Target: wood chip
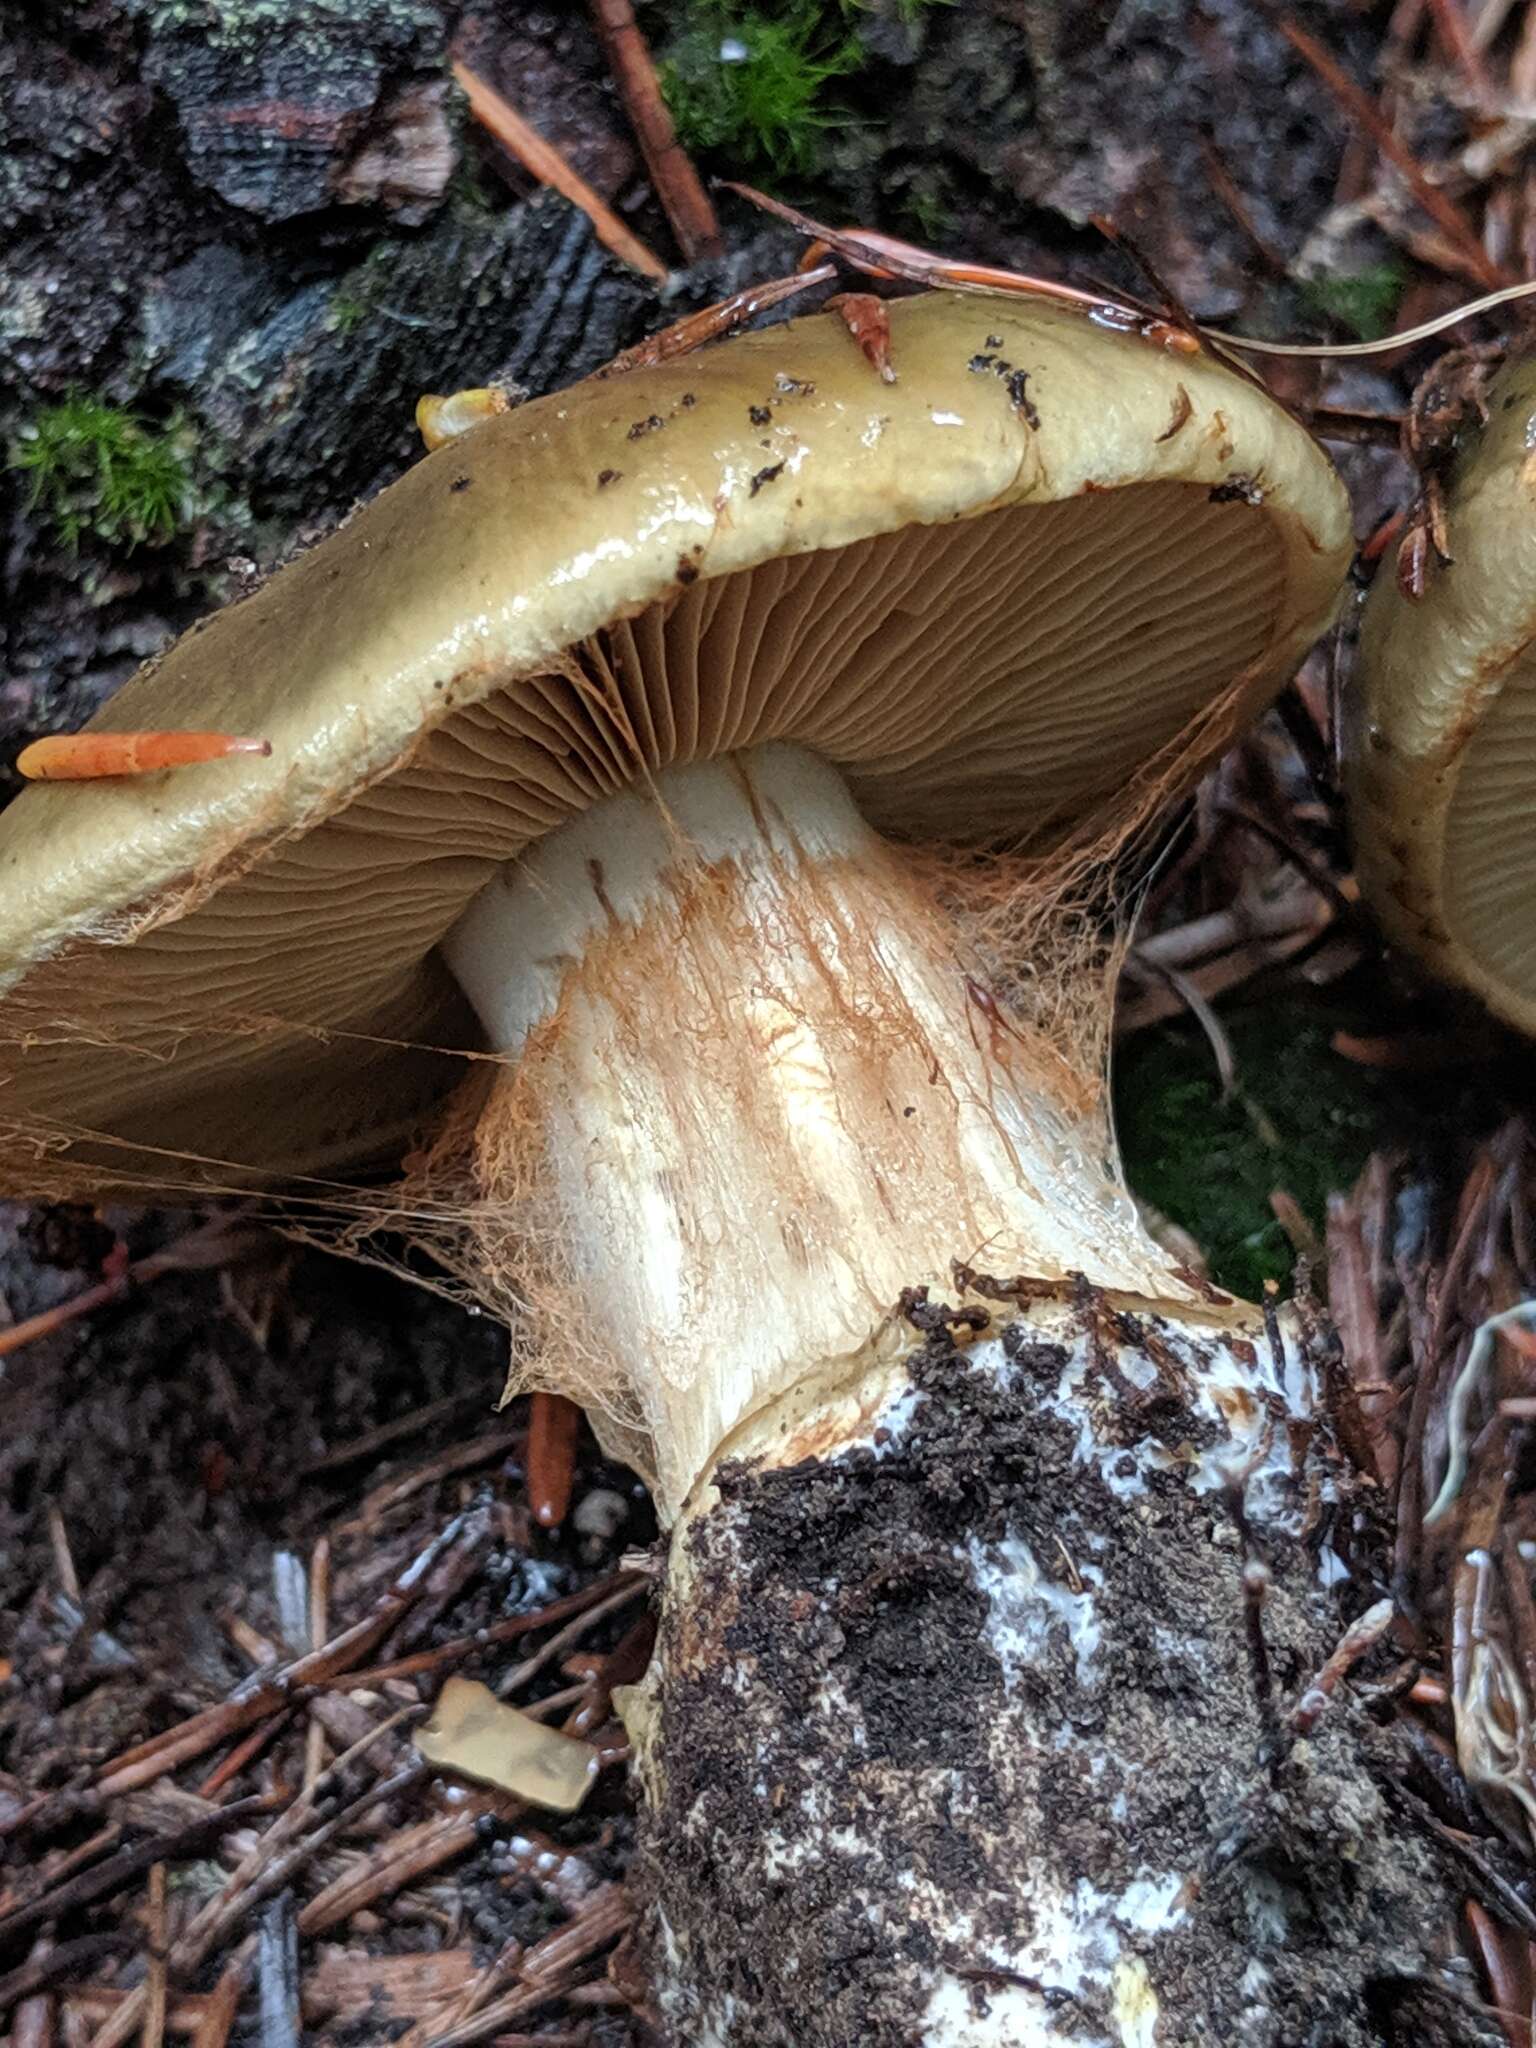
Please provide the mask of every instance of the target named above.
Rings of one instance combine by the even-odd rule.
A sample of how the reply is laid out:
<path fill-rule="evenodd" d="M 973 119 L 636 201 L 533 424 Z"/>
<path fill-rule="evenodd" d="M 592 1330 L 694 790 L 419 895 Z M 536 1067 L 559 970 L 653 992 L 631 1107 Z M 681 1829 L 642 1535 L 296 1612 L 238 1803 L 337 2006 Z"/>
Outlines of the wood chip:
<path fill-rule="evenodd" d="M 416 2019 L 462 1994 L 477 1974 L 473 1953 L 467 1947 L 424 1954 L 378 1956 L 328 1943 L 304 1978 L 302 1993 L 304 2019 L 311 2026 L 327 2019 L 341 2026 L 368 2020 L 380 2031 L 394 2022 Z"/>
<path fill-rule="evenodd" d="M 484 1684 L 455 1676 L 445 1682 L 431 1721 L 415 1732 L 415 1747 L 429 1762 L 559 1812 L 573 1812 L 582 1804 L 597 1774 L 597 1754 L 589 1744 L 559 1733 L 502 1702 Z"/>

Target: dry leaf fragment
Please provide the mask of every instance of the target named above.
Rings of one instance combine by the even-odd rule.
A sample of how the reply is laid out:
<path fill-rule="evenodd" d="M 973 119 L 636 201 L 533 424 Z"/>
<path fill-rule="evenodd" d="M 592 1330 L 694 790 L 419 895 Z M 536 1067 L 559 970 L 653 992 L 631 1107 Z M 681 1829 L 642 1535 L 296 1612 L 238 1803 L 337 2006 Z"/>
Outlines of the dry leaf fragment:
<path fill-rule="evenodd" d="M 484 1684 L 451 1676 L 441 1690 L 432 1720 L 415 1732 L 416 1749 L 430 1762 L 559 1812 L 573 1812 L 581 1805 L 598 1771 L 598 1757 L 591 1745 L 560 1733 L 499 1700 Z"/>

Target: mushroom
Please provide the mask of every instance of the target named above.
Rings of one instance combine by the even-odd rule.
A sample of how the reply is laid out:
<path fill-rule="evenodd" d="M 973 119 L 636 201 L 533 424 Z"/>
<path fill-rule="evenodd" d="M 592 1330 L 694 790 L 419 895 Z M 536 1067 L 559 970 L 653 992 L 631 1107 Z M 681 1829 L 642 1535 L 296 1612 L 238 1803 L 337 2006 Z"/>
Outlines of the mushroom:
<path fill-rule="evenodd" d="M 1432 568 L 1420 597 L 1408 595 L 1389 572 L 1378 575 L 1365 609 L 1358 680 L 1347 747 L 1348 790 L 1360 881 L 1388 936 L 1448 981 L 1477 993 L 1493 1012 L 1528 1032 L 1536 1031 L 1536 903 L 1530 879 L 1535 848 L 1530 789 L 1536 730 L 1536 362 L 1512 363 L 1493 380 L 1486 395 L 1486 425 L 1471 430 L 1458 457 L 1445 499 L 1445 526 L 1451 559 Z"/>
<path fill-rule="evenodd" d="M 1149 1241 L 1116 1169 L 1101 1087 L 1102 975 L 1070 976 L 1045 944 L 998 989 L 977 934 L 1005 879 L 1026 877 L 1002 909 L 1037 932 L 1046 868 L 958 849 L 1055 848 L 1064 865 L 1183 782 L 1278 689 L 1332 613 L 1350 550 L 1344 492 L 1314 442 L 1255 385 L 1211 358 L 1174 358 L 1056 307 L 933 293 L 891 305 L 892 386 L 825 315 L 524 406 L 439 449 L 331 538 L 153 662 L 99 717 L 103 729 L 218 723 L 269 737 L 273 753 L 116 786 L 29 789 L 0 820 L 4 1175 L 14 1188 L 271 1188 L 400 1223 L 513 1326 L 516 1382 L 577 1393 L 605 1443 L 648 1475 L 673 1533 L 659 1663 L 626 1704 L 652 1806 L 647 1866 L 660 2001 L 684 2041 L 1044 2041 L 1061 1996 L 1148 2041 L 1158 1995 L 1144 1959 L 1183 1909 L 1084 1903 L 1067 1809 L 1042 1810 L 1040 1729 L 1109 1654 L 1111 1558 L 1065 1540 L 1084 1515 L 1137 1515 L 1154 1482 L 1179 1494 L 1169 1556 L 1131 1605 L 1152 1613 L 1201 1547 L 1221 1444 L 1235 1444 L 1281 1493 L 1269 1409 L 1308 1398 L 1305 1363 Z M 918 1461 L 943 1527 L 910 1518 L 856 1586 L 836 1560 L 855 1502 L 910 1475 Z M 914 1602 L 924 1610 L 908 1667 L 897 1646 L 862 1699 L 835 1646 Z M 995 1455 L 1021 1477 L 1048 1445 L 1062 1490 L 1014 1516 Z M 351 1196 L 339 1178 L 395 1161 L 418 1146 L 397 1193 Z M 1231 1746 L 1232 1701 L 1217 1686 L 1189 1723 Z"/>

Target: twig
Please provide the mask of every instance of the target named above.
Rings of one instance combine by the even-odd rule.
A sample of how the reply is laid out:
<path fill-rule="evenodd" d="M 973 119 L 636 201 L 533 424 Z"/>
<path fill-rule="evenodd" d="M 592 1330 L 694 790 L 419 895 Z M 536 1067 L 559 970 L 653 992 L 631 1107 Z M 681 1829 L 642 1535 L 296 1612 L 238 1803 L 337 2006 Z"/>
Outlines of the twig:
<path fill-rule="evenodd" d="M 465 1442 L 450 1445 L 427 1462 L 383 1483 L 364 1498 L 356 1514 L 342 1524 L 338 1533 L 348 1535 L 360 1532 L 389 1510 L 442 1479 L 501 1457 L 517 1447 L 526 1433 L 521 1429 L 499 1428 Z"/>
<path fill-rule="evenodd" d="M 324 1933 L 363 1908 L 392 1895 L 430 1871 L 461 1855 L 475 1843 L 480 1812 L 462 1810 L 434 1817 L 391 1837 L 309 1900 L 300 1911 L 297 1928 L 306 1937 Z"/>
<path fill-rule="evenodd" d="M 629 0 L 592 0 L 593 15 L 655 190 L 687 262 L 720 254 L 723 246 L 718 220 L 705 188 L 681 143 L 661 92 L 655 66 Z"/>
<path fill-rule="evenodd" d="M 300 2048 L 300 1993 L 297 1936 L 291 1891 L 284 1891 L 270 1902 L 262 1913 L 257 1942 L 261 2048 Z"/>
<path fill-rule="evenodd" d="M 574 1618 L 544 1644 L 499 1681 L 495 1689 L 500 1696 L 505 1697 L 521 1688 L 530 1679 L 582 1638 L 595 1622 L 630 1602 L 642 1591 L 643 1582 L 631 1580 Z"/>
<path fill-rule="evenodd" d="M 666 281 L 668 271 L 651 250 L 632 233 L 556 147 L 540 136 L 506 100 L 456 55 L 452 62 L 452 73 L 468 99 L 472 115 L 538 180 L 558 192 L 587 215 L 599 240 L 630 267 L 658 283 Z"/>
<path fill-rule="evenodd" d="M 0 1357 L 5 1357 L 105 1305 L 125 1297 L 132 1289 L 169 1272 L 202 1270 L 228 1265 L 251 1255 L 270 1241 L 267 1232 L 251 1229 L 232 1229 L 227 1218 L 221 1217 L 190 1232 L 167 1247 L 126 1266 L 124 1270 L 68 1300 L 0 1332 Z"/>
<path fill-rule="evenodd" d="M 167 1947 L 166 1890 L 166 1865 L 158 1861 L 149 1871 L 147 1922 L 147 1958 L 145 1988 L 145 2013 L 141 2038 L 144 2048 L 164 2048 L 167 2001 L 166 1953 Z"/>
<path fill-rule="evenodd" d="M 1508 282 L 1506 273 L 1489 259 L 1469 221 L 1448 195 L 1429 181 L 1419 163 L 1369 97 L 1319 40 L 1291 19 L 1269 0 L 1258 0 L 1263 12 L 1326 86 L 1335 99 L 1399 171 L 1425 213 L 1436 222 L 1459 254 L 1461 266 L 1483 283 L 1495 288 Z"/>
<path fill-rule="evenodd" d="M 1447 1850 L 1466 1864 L 1513 1923 L 1529 1935 L 1536 1937 L 1536 1914 L 1521 1894 L 1482 1853 L 1476 1842 L 1469 1835 L 1447 1825 L 1399 1778 L 1391 1777 L 1387 1782 L 1415 1820 Z"/>
<path fill-rule="evenodd" d="M 303 2013 L 320 2038 L 331 2038 L 331 2031 L 367 2022 L 374 2037 L 391 2033 L 397 2022 L 418 2020 L 460 1995 L 478 1974 L 473 1950 L 466 1946 L 419 1953 L 371 1954 L 365 1949 L 324 1944 L 306 1969 L 303 1982 Z M 319 2035 L 318 2022 L 327 2022 L 325 2035 Z"/>
<path fill-rule="evenodd" d="M 1437 34 L 1449 59 L 1461 69 L 1468 85 L 1479 100 L 1486 100 L 1490 93 L 1490 81 L 1479 49 L 1455 0 L 1429 0 Z"/>
<path fill-rule="evenodd" d="M 1307 883 L 1330 903 L 1339 919 L 1347 924 L 1358 925 L 1360 918 L 1359 908 L 1344 892 L 1332 875 L 1299 848 L 1273 824 L 1240 805 L 1222 802 L 1216 806 L 1216 813 L 1264 839 L 1304 878 Z"/>
<path fill-rule="evenodd" d="M 11 2031 L 12 2048 L 53 2048 L 54 2001 L 51 1993 L 45 1991 L 22 2001 L 15 2009 Z M 52 1946 L 50 1938 L 44 1935 L 34 1947 L 33 1958 L 42 1961 Z"/>
<path fill-rule="evenodd" d="M 1246 942 L 1265 937 L 1284 938 L 1317 928 L 1317 904 L 1298 901 L 1299 891 L 1292 890 L 1283 895 L 1250 902 L 1241 895 L 1229 907 L 1194 918 L 1137 941 L 1133 949 L 1133 962 L 1150 969 L 1185 968 Z"/>
<path fill-rule="evenodd" d="M 1220 1019 L 1193 979 L 1173 965 L 1150 963 L 1152 975 L 1163 980 L 1197 1021 L 1209 1044 L 1218 1073 L 1223 1101 L 1231 1096 L 1237 1084 L 1237 1065 L 1231 1042 Z"/>
<path fill-rule="evenodd" d="M 1442 1266 L 1433 1302 L 1425 1301 L 1426 1326 L 1415 1335 L 1418 1364 L 1403 1442 L 1394 1545 L 1393 1588 L 1400 1610 L 1416 1615 L 1417 1605 L 1412 1597 L 1418 1574 L 1426 1475 L 1424 1449 L 1431 1410 L 1442 1383 L 1445 1335 L 1473 1253 L 1473 1248 L 1494 1197 L 1496 1175 L 1486 1153 L 1477 1160 L 1463 1190 L 1450 1252 Z"/>
<path fill-rule="evenodd" d="M 216 1810 L 178 1830 L 125 1849 L 78 1874 L 0 1919 L 0 1938 L 9 1941 L 35 1927 L 114 1893 L 157 1862 L 174 1862 L 203 1853 L 227 1833 L 248 1819 L 272 1811 L 265 1797 L 248 1798 Z"/>
<path fill-rule="evenodd" d="M 349 1441 L 312 1460 L 301 1469 L 305 1477 L 335 1470 L 366 1458 L 371 1460 L 380 1451 L 403 1437 L 415 1434 L 472 1406 L 484 1406 L 484 1395 L 475 1393 L 458 1393 L 426 1405 Z"/>
<path fill-rule="evenodd" d="M 1500 1938 L 1503 1933 L 1476 1900 L 1470 1897 L 1464 1903 L 1465 1916 L 1481 1957 L 1500 2017 L 1520 2021 L 1523 2041 L 1529 2043 L 1528 2001 L 1521 1998 L 1514 1971 L 1510 1968 L 1506 1940 Z M 1517 2037 L 1506 2028 L 1507 2037 L 1513 2041 Z"/>
<path fill-rule="evenodd" d="M 328 1634 L 331 1550 L 328 1537 L 322 1535 L 317 1539 L 312 1552 L 309 1580 L 309 1633 L 311 1649 L 316 1652 L 322 1650 Z M 303 1783 L 306 1790 L 311 1789 L 322 1772 L 325 1752 L 325 1729 L 320 1720 L 311 1713 L 307 1727 Z"/>
<path fill-rule="evenodd" d="M 109 1957 L 120 1957 L 133 1953 L 137 1946 L 131 1935 L 119 1930 L 84 1936 L 34 1954 L 27 1962 L 0 1979 L 0 2015 L 54 1984 L 78 1977 L 83 1970 Z"/>
<path fill-rule="evenodd" d="M 1485 0 L 1469 32 L 1473 48 L 1480 53 L 1486 51 L 1498 37 L 1513 7 L 1514 0 Z"/>
<path fill-rule="evenodd" d="M 399 2043 L 397 2048 L 463 2048 L 499 2033 L 508 2021 L 523 2018 L 569 1988 L 567 1980 L 580 1962 L 625 1931 L 633 1914 L 624 1886 L 609 1882 L 593 1893 L 580 1914 L 524 1952 L 516 1942 L 508 1943 L 472 1986 L 443 2013 L 420 2022 Z M 514 1969 L 522 1984 L 489 2004 L 486 2002 Z"/>
<path fill-rule="evenodd" d="M 1423 1518 L 1423 1529 L 1431 1529 L 1444 1520 L 1456 1498 L 1466 1474 L 1469 1450 L 1468 1417 L 1471 1401 L 1494 1354 L 1494 1338 L 1511 1326 L 1530 1325 L 1536 1316 L 1536 1301 L 1526 1300 L 1484 1320 L 1475 1331 L 1463 1368 L 1455 1381 L 1449 1403 L 1447 1423 L 1447 1465 L 1440 1489 Z"/>
<path fill-rule="evenodd" d="M 582 1614 L 610 1594 L 622 1590 L 631 1597 L 643 1591 L 646 1583 L 643 1575 L 620 1572 L 532 1613 L 513 1617 L 431 1649 L 365 1670 L 351 1671 L 327 1681 L 328 1685 L 373 1689 L 390 1679 L 409 1677 L 446 1668 L 478 1652 L 536 1630 L 571 1615 Z"/>
<path fill-rule="evenodd" d="M 255 1723 L 295 1704 L 300 1690 L 339 1679 L 390 1633 L 417 1597 L 433 1562 L 456 1537 L 463 1518 L 458 1516 L 437 1535 L 384 1593 L 372 1614 L 338 1636 L 320 1652 L 308 1652 L 268 1673 L 252 1677 L 228 1700 L 119 1755 L 102 1768 L 96 1788 L 103 1797 L 115 1796 L 150 1782 Z"/>
<path fill-rule="evenodd" d="M 1351 1624 L 1317 1675 L 1304 1690 L 1291 1711 L 1290 1726 L 1293 1733 L 1301 1737 L 1309 1734 L 1320 1718 L 1337 1686 L 1353 1667 L 1385 1634 L 1393 1621 L 1395 1610 L 1391 1599 L 1382 1599 Z"/>
<path fill-rule="evenodd" d="M 81 1605 L 83 1598 L 62 1512 L 56 1503 L 50 1501 L 47 1512 L 47 1520 L 56 1569 L 62 1591 L 77 1606 Z"/>
<path fill-rule="evenodd" d="M 78 1871 L 96 1863 L 116 1847 L 122 1838 L 123 1824 L 112 1821 L 76 1846 L 25 1871 L 16 1873 L 19 1881 L 0 1892 L 0 1940 L 9 1930 L 9 1916 L 34 1899 L 61 1886 Z"/>
<path fill-rule="evenodd" d="M 99 2026 L 114 2015 L 130 1993 L 126 1988 L 94 1984 L 71 1984 L 64 1993 L 63 2003 L 69 2027 L 63 2039 L 71 2044 L 78 2039 L 77 2023 Z M 192 2041 L 194 2045 L 210 2013 L 213 1995 L 182 1991 L 169 1997 L 166 2012 L 166 2035 Z M 18 2034 L 15 2048 L 23 2048 Z"/>
<path fill-rule="evenodd" d="M 229 1960 L 220 1976 L 212 1994 L 203 2020 L 192 2043 L 192 2048 L 226 2048 L 242 1998 L 250 1951 L 248 1943 Z"/>
<path fill-rule="evenodd" d="M 211 1800 L 269 1745 L 288 1724 L 292 1717 L 289 1712 L 280 1712 L 263 1724 L 259 1724 L 244 1740 L 234 1746 L 219 1763 L 196 1787 L 197 1796 Z"/>
<path fill-rule="evenodd" d="M 1315 1228 L 1300 1205 L 1286 1188 L 1272 1188 L 1268 1198 L 1271 1211 L 1298 1257 L 1316 1260 L 1322 1256 L 1323 1245 Z"/>
<path fill-rule="evenodd" d="M 1280 250 L 1262 234 L 1212 131 L 1202 130 L 1199 139 L 1208 177 L 1214 190 L 1266 269 L 1274 276 L 1284 279 L 1289 278 L 1289 264 Z"/>

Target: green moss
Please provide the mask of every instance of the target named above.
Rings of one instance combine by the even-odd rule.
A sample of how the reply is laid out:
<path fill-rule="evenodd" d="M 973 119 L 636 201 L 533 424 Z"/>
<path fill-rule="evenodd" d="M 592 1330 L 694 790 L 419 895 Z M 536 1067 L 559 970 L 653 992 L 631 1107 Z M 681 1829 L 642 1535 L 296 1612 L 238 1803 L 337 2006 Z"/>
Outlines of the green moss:
<path fill-rule="evenodd" d="M 1362 340 L 1376 340 L 1388 332 L 1407 281 L 1406 269 L 1395 259 L 1389 259 L 1351 273 L 1310 278 L 1303 285 L 1304 296 L 1312 306 Z"/>
<path fill-rule="evenodd" d="M 9 466 L 26 478 L 30 504 L 46 515 L 60 539 L 73 549 L 88 531 L 114 546 L 164 542 L 172 537 L 192 511 L 193 486 L 187 429 L 178 416 L 159 428 L 96 397 L 76 392 L 37 413 L 18 433 L 9 450 Z"/>
<path fill-rule="evenodd" d="M 1321 1233 L 1329 1192 L 1351 1185 L 1374 1147 L 1388 1143 L 1405 1118 L 1401 1088 L 1384 1076 L 1331 1051 L 1330 1035 L 1344 1021 L 1301 1003 L 1281 1003 L 1224 1017 L 1236 1060 L 1239 1086 L 1224 1101 L 1209 1046 L 1194 1026 L 1165 1027 L 1136 1040 L 1117 1064 L 1116 1120 L 1128 1177 L 1135 1191 L 1188 1231 L 1206 1251 L 1217 1283 L 1254 1299 L 1267 1279 L 1287 1283 L 1296 1257 L 1268 1202 L 1272 1190 L 1285 1190 Z"/>
<path fill-rule="evenodd" d="M 333 331 L 344 337 L 353 333 L 366 317 L 368 311 L 367 302 L 359 295 L 341 287 L 332 298 L 328 310 L 328 322 Z"/>
<path fill-rule="evenodd" d="M 841 118 L 829 101 L 828 84 L 858 68 L 863 53 L 857 39 L 845 32 L 838 12 L 812 0 L 787 0 L 775 9 L 732 5 L 729 0 L 692 0 L 660 66 L 662 86 L 682 141 L 693 151 L 726 153 L 738 166 L 807 171 L 815 166 L 825 129 Z"/>
<path fill-rule="evenodd" d="M 898 210 L 915 233 L 918 240 L 931 248 L 940 249 L 954 230 L 954 216 L 941 178 L 920 172 L 897 200 Z"/>
<path fill-rule="evenodd" d="M 659 69 L 663 90 L 682 141 L 695 152 L 720 154 L 736 167 L 813 172 L 819 167 L 827 130 L 847 128 L 853 118 L 828 89 L 834 81 L 862 69 L 870 53 L 855 30 L 859 22 L 881 17 L 900 24 L 920 49 L 926 17 L 957 5 L 955 0 L 743 0 L 651 0 L 659 32 L 667 36 Z"/>

